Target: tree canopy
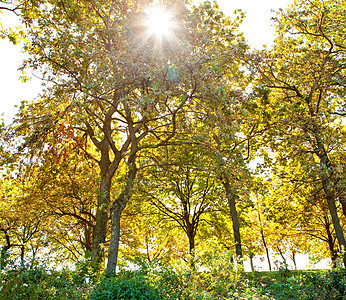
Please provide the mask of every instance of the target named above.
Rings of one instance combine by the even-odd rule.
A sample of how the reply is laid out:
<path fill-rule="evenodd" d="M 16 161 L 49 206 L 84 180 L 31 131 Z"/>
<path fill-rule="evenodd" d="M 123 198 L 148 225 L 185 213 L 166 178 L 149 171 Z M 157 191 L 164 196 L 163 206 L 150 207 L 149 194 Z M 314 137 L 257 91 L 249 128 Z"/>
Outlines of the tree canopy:
<path fill-rule="evenodd" d="M 334 268 L 342 255 L 346 266 L 344 229 L 346 213 L 345 184 L 345 146 L 346 38 L 345 1 L 298 0 L 284 10 L 278 11 L 274 19 L 276 38 L 273 47 L 256 50 L 248 45 L 239 29 L 244 15 L 238 11 L 231 17 L 226 16 L 215 3 L 207 1 L 195 6 L 184 0 L 155 2 L 143 0 L 110 1 L 100 0 L 63 0 L 33 1 L 0 1 L 1 9 L 18 15 L 25 27 L 21 34 L 28 57 L 21 68 L 42 78 L 43 90 L 34 101 L 22 101 L 14 122 L 8 127 L 1 125 L 1 171 L 0 236 L 2 245 L 1 260 L 10 250 L 22 260 L 41 251 L 48 251 L 57 259 L 78 261 L 85 258 L 93 262 L 96 270 L 105 267 L 108 275 L 115 273 L 118 260 L 155 259 L 186 261 L 213 251 L 230 251 L 238 261 L 265 254 L 271 270 L 274 255 L 280 258 L 287 269 L 289 258 L 295 263 L 296 253 L 305 253 L 318 258 L 330 257 Z M 167 32 L 153 30 L 148 24 L 153 9 L 158 7 L 169 23 Z M 3 31 L 2 36 L 13 40 L 20 35 Z"/>

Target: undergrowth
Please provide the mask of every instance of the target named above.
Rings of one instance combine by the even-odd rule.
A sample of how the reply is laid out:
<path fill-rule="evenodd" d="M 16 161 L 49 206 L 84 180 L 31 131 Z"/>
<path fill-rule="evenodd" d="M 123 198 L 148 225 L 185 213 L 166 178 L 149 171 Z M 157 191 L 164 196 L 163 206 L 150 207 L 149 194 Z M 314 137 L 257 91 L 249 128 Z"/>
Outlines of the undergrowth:
<path fill-rule="evenodd" d="M 89 262 L 79 264 L 72 270 L 68 269 L 56 270 L 41 262 L 29 265 L 18 265 L 14 263 L 7 263 L 6 267 L 0 271 L 0 299 L 8 300 L 25 299 L 73 299 L 108 300 L 112 299 L 123 300 L 191 300 L 266 299 L 295 299 L 299 300 L 326 299 L 346 299 L 346 269 L 310 271 L 263 272 L 247 273 L 243 271 L 242 264 L 234 262 L 230 254 L 224 253 L 215 255 L 207 255 L 184 266 L 175 267 L 159 261 L 148 263 L 144 261 L 137 263 L 137 270 L 123 269 L 111 278 L 94 272 Z"/>

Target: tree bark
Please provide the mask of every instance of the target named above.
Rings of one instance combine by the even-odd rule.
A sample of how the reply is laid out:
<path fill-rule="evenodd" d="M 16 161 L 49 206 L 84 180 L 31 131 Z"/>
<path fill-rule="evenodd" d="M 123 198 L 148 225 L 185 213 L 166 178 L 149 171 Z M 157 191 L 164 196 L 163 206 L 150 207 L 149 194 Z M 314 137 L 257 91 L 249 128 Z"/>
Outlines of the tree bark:
<path fill-rule="evenodd" d="M 195 242 L 194 235 L 192 234 L 188 234 L 189 244 L 189 252 L 192 257 L 196 256 L 195 255 Z"/>
<path fill-rule="evenodd" d="M 189 231 L 190 232 L 187 232 L 189 242 L 189 246 L 190 262 L 190 269 L 192 270 L 196 270 L 195 257 L 195 234 L 194 236 L 193 232 Z"/>
<path fill-rule="evenodd" d="M 10 237 L 6 229 L 4 230 L 2 230 L 5 236 L 6 243 L 7 244 L 2 247 L 0 255 L 0 270 L 4 269 L 6 267 L 7 263 L 7 252 L 12 246 L 10 239 Z"/>
<path fill-rule="evenodd" d="M 277 244 L 277 249 L 279 253 L 283 260 L 283 265 L 284 263 L 285 269 L 287 269 L 288 271 L 288 266 L 286 258 L 284 256 L 282 251 L 278 245 Z"/>
<path fill-rule="evenodd" d="M 92 256 L 91 257 L 93 261 L 98 264 L 101 264 L 104 258 L 104 245 L 106 237 L 107 232 L 108 212 L 110 200 L 111 178 L 110 176 L 105 175 L 101 173 L 101 177 L 100 188 L 98 198 L 97 209 L 94 228 L 93 233 Z"/>
<path fill-rule="evenodd" d="M 25 256 L 25 246 L 24 244 L 20 246 L 20 256 L 21 266 L 24 266 L 25 260 L 24 262 Z"/>
<path fill-rule="evenodd" d="M 249 256 L 250 260 L 251 272 L 254 272 L 255 270 L 253 261 L 254 255 L 251 253 Z"/>
<path fill-rule="evenodd" d="M 295 270 L 297 270 L 296 257 L 296 252 L 294 251 L 292 251 L 292 257 L 291 257 L 294 264 Z"/>
<path fill-rule="evenodd" d="M 317 145 L 317 149 L 316 153 L 319 158 L 320 162 L 320 172 L 323 188 L 327 199 L 328 205 L 329 210 L 331 215 L 332 221 L 339 244 L 342 251 L 346 250 L 346 241 L 344 235 L 337 212 L 335 201 L 335 196 L 332 190 L 330 182 L 330 178 L 335 178 L 332 166 L 323 142 L 321 133 L 320 128 L 316 121 L 316 115 L 311 105 L 311 96 L 304 101 L 306 101 L 311 119 L 310 118 L 311 126 L 311 131 Z M 346 267 L 346 252 L 343 255 L 343 259 L 344 267 Z M 328 171 L 330 174 L 329 176 Z"/>
<path fill-rule="evenodd" d="M 321 178 L 323 187 L 327 200 L 330 213 L 335 231 L 341 250 L 344 251 L 346 250 L 346 241 L 344 235 L 337 212 L 334 195 L 332 191 L 328 174 L 328 169 L 330 165 L 330 162 L 327 155 L 326 151 L 322 142 L 320 132 L 315 128 L 313 132 L 317 143 L 318 149 L 317 154 L 320 160 L 320 166 Z M 346 253 L 343 253 L 343 259 L 344 267 L 346 267 Z"/>
<path fill-rule="evenodd" d="M 108 260 L 107 265 L 106 271 L 108 276 L 111 276 L 115 274 L 118 256 L 119 245 L 120 241 L 120 224 L 121 216 L 123 209 L 123 205 L 116 205 L 112 208 L 111 215 L 111 238 L 109 248 Z"/>
<path fill-rule="evenodd" d="M 101 152 L 101 158 L 99 163 L 100 169 L 100 183 L 97 206 L 97 210 L 95 218 L 95 225 L 93 229 L 92 256 L 91 254 L 92 261 L 96 263 L 98 268 L 104 259 L 104 244 L 106 239 L 108 218 L 108 214 L 110 202 L 110 196 L 111 184 L 113 176 L 119 165 L 121 157 L 115 158 L 111 163 L 109 156 L 110 145 L 106 138 L 98 146 Z"/>
<path fill-rule="evenodd" d="M 337 260 L 338 256 L 337 252 L 335 248 L 335 241 L 332 235 L 332 233 L 330 229 L 330 224 L 328 219 L 326 215 L 324 217 L 325 223 L 325 227 L 327 235 L 329 251 L 330 251 L 330 255 L 332 262 L 332 267 L 333 269 L 337 267 Z"/>
<path fill-rule="evenodd" d="M 190 253 L 192 259 L 194 258 L 195 254 L 195 235 L 197 230 L 197 226 L 192 217 L 192 223 L 190 220 L 190 212 L 188 208 L 187 202 L 186 202 L 183 204 L 184 208 L 184 220 L 185 228 L 189 243 L 189 255 Z"/>
<path fill-rule="evenodd" d="M 240 232 L 240 228 L 237 210 L 236 209 L 236 203 L 234 195 L 231 189 L 228 176 L 224 173 L 223 174 L 223 184 L 225 188 L 227 198 L 231 216 L 232 219 L 234 236 L 235 244 L 236 255 L 238 259 L 242 259 L 242 249 Z"/>
<path fill-rule="evenodd" d="M 124 189 L 118 198 L 116 199 L 111 208 L 111 236 L 109 248 L 108 260 L 106 270 L 107 276 L 111 276 L 115 274 L 116 270 L 118 255 L 120 239 L 120 225 L 121 215 L 127 204 L 130 199 L 138 169 L 137 168 L 134 159 L 130 166 L 130 168 L 128 172 L 128 176 L 127 183 Z"/>
<path fill-rule="evenodd" d="M 264 233 L 262 228 L 260 232 L 261 234 L 262 242 L 265 249 L 268 263 L 269 269 L 271 272 L 272 270 L 270 258 L 269 250 L 266 243 Z"/>
<path fill-rule="evenodd" d="M 336 190 L 337 197 L 340 203 L 341 203 L 343 214 L 346 218 L 346 201 L 344 193 L 345 191 L 344 187 L 340 187 L 340 179 L 336 177 L 339 176 L 333 172 L 335 174 L 333 174 Z"/>
<path fill-rule="evenodd" d="M 261 216 L 259 210 L 259 209 L 257 206 L 258 217 L 260 225 L 260 232 L 262 240 L 263 245 L 265 249 L 268 263 L 269 268 L 270 272 L 272 270 L 271 263 L 270 259 L 269 250 L 267 246 L 264 234 L 263 226 L 262 225 Z"/>

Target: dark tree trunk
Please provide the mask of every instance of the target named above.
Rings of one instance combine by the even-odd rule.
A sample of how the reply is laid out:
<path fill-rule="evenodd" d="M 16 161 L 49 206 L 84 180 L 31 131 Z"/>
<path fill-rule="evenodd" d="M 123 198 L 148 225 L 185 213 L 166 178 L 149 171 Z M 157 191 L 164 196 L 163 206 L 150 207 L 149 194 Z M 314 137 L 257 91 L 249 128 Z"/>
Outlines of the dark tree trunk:
<path fill-rule="evenodd" d="M 111 162 L 109 156 L 109 152 L 110 146 L 106 138 L 98 146 L 101 152 L 101 158 L 99 163 L 100 169 L 100 183 L 97 206 L 97 210 L 95 218 L 95 223 L 93 231 L 92 256 L 91 254 L 92 261 L 96 263 L 99 268 L 104 259 L 104 246 L 107 232 L 108 214 L 110 202 L 110 196 L 111 184 L 113 176 L 119 165 L 121 157 L 119 157 Z"/>
<path fill-rule="evenodd" d="M 339 186 L 337 189 L 339 202 L 340 202 L 342 207 L 343 214 L 346 218 L 346 200 L 344 196 L 343 192 Z M 337 185 L 339 184 L 337 181 Z"/>
<path fill-rule="evenodd" d="M 337 238 L 341 249 L 346 249 L 346 241 L 344 235 L 337 212 L 334 195 L 332 191 L 328 174 L 328 170 L 330 163 L 320 137 L 319 133 L 318 131 L 315 135 L 318 147 L 318 156 L 320 160 L 320 167 L 322 183 L 323 187 L 327 200 L 330 213 Z M 344 267 L 346 267 L 346 252 L 343 256 Z"/>
<path fill-rule="evenodd" d="M 7 252 L 12 246 L 10 239 L 10 237 L 7 231 L 8 230 L 3 230 L 5 237 L 6 243 L 1 250 L 0 257 L 0 270 L 4 269 L 6 267 L 7 263 L 7 256 L 8 252 Z"/>
<path fill-rule="evenodd" d="M 189 244 L 190 264 L 191 271 L 195 269 L 195 237 L 198 225 L 198 224 L 199 223 L 194 221 L 194 215 L 190 221 L 190 212 L 189 208 L 188 201 L 184 201 L 182 200 L 183 210 L 183 217 L 184 231 L 185 231 L 188 238 Z M 181 200 L 185 198 L 181 194 Z"/>
<path fill-rule="evenodd" d="M 184 210 L 184 223 L 185 227 L 184 229 L 186 232 L 188 238 L 189 244 L 189 254 L 190 254 L 193 259 L 195 255 L 195 235 L 197 228 L 195 221 L 194 223 L 193 220 L 195 218 L 192 218 L 192 223 L 190 220 L 190 213 L 189 211 L 187 202 L 185 202 L 184 204 L 183 202 Z"/>
<path fill-rule="evenodd" d="M 223 182 L 225 189 L 231 216 L 232 219 L 234 236 L 235 244 L 236 255 L 238 259 L 242 259 L 242 249 L 240 232 L 240 228 L 237 210 L 236 209 L 236 204 L 235 197 L 231 189 L 228 176 L 224 173 L 223 174 Z"/>
<path fill-rule="evenodd" d="M 269 250 L 266 243 L 264 232 L 263 225 L 262 227 L 261 215 L 259 211 L 259 209 L 257 206 L 258 217 L 260 225 L 260 232 L 263 245 L 265 249 L 268 263 L 269 268 L 270 272 L 272 270 L 271 263 L 270 259 Z"/>
<path fill-rule="evenodd" d="M 107 275 L 110 276 L 114 275 L 116 271 L 117 262 L 119 246 L 120 238 L 120 225 L 121 215 L 127 204 L 131 196 L 132 191 L 137 173 L 137 168 L 135 164 L 135 158 L 130 165 L 130 170 L 129 168 L 127 183 L 124 189 L 118 198 L 116 199 L 111 208 L 111 236 L 109 248 L 108 260 L 106 270 Z"/>
<path fill-rule="evenodd" d="M 84 242 L 82 244 L 85 248 L 85 249 L 89 254 L 92 250 L 92 226 L 88 224 L 85 223 L 84 226 Z"/>
<path fill-rule="evenodd" d="M 297 270 L 296 257 L 296 252 L 294 251 L 292 251 L 292 260 L 294 264 L 295 270 Z"/>
<path fill-rule="evenodd" d="M 112 208 L 111 215 L 111 238 L 109 248 L 108 260 L 107 265 L 106 271 L 108 276 L 111 276 L 115 274 L 117 262 L 119 246 L 120 238 L 120 225 L 121 215 L 124 208 L 120 205 L 116 205 Z"/>
<path fill-rule="evenodd" d="M 310 99 L 306 99 L 311 119 L 311 123 L 312 125 L 311 129 L 312 133 L 317 145 L 317 149 L 316 153 L 320 160 L 320 172 L 323 188 L 326 196 L 331 217 L 332 221 L 339 244 L 341 249 L 346 250 L 346 243 L 344 235 L 337 212 L 335 201 L 335 197 L 332 190 L 331 186 L 330 179 L 334 177 L 332 166 L 329 160 L 323 141 L 319 126 L 316 122 L 315 114 L 310 104 Z M 346 252 L 343 256 L 344 267 L 346 267 Z M 328 174 L 329 171 L 330 177 Z"/>
<path fill-rule="evenodd" d="M 288 269 L 288 266 L 286 258 L 284 256 L 282 251 L 278 245 L 277 248 L 277 249 L 279 253 L 283 260 L 283 263 L 285 267 L 285 269 Z"/>
<path fill-rule="evenodd" d="M 263 245 L 265 249 L 268 263 L 269 269 L 271 272 L 272 270 L 270 258 L 269 250 L 266 243 L 264 233 L 262 228 L 261 230 L 261 236 Z"/>
<path fill-rule="evenodd" d="M 195 239 L 193 234 L 188 234 L 189 244 L 189 252 L 192 257 L 196 256 L 195 255 Z"/>
<path fill-rule="evenodd" d="M 194 231 L 189 230 L 188 234 L 187 232 L 189 242 L 189 246 L 190 262 L 190 266 L 191 270 L 196 270 L 195 257 L 195 236 L 193 232 Z"/>
<path fill-rule="evenodd" d="M 330 188 L 328 176 L 325 173 L 325 171 L 322 171 L 322 181 L 324 190 L 326 194 L 329 209 L 337 238 L 341 249 L 346 249 L 346 243 L 344 235 L 337 212 L 337 210 L 333 194 Z M 344 253 L 343 258 L 344 265 L 346 268 L 346 258 Z"/>
<path fill-rule="evenodd" d="M 21 245 L 20 248 L 20 255 L 21 265 L 24 266 L 25 252 L 25 245 Z"/>
<path fill-rule="evenodd" d="M 251 254 L 249 256 L 250 260 L 251 272 L 254 272 L 255 271 L 254 266 L 253 260 L 254 256 L 255 255 Z"/>
<path fill-rule="evenodd" d="M 329 251 L 332 262 L 332 267 L 333 269 L 337 267 L 337 262 L 338 254 L 337 252 L 334 238 L 332 234 L 329 221 L 326 215 L 324 216 L 325 222 L 325 227 L 327 235 Z"/>
<path fill-rule="evenodd" d="M 101 264 L 104 258 L 104 245 L 106 237 L 107 232 L 108 212 L 110 201 L 111 177 L 101 173 L 101 180 L 99 193 L 98 198 L 97 209 L 95 221 L 95 225 L 93 231 L 92 258 L 93 261 L 98 264 Z"/>

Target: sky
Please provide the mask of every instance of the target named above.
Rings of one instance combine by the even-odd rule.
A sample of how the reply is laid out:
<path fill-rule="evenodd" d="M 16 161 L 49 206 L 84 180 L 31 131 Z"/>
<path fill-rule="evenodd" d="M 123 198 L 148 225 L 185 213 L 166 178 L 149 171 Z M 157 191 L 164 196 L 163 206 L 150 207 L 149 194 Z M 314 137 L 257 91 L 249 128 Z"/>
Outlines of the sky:
<path fill-rule="evenodd" d="M 22 83 L 19 79 L 21 74 L 18 70 L 25 56 L 21 51 L 21 46 L 15 46 L 6 40 L 0 40 L 0 112 L 8 125 L 16 113 L 16 109 L 14 106 L 22 100 L 31 100 L 35 98 L 40 90 L 40 81 L 34 78 L 30 81 L 26 83 Z M 277 10 L 280 8 L 284 8 L 294 0 L 244 0 L 240 1 L 230 0 L 218 0 L 219 5 L 226 14 L 231 15 L 235 9 L 242 9 L 246 14 L 246 18 L 241 28 L 245 36 L 252 47 L 261 48 L 263 44 L 270 45 L 273 40 L 274 31 L 271 25 L 270 19 L 274 15 L 271 10 Z M 0 14 L 0 23 L 8 26 L 16 23 L 16 19 L 15 15 L 9 12 L 4 12 Z M 200 0 L 193 0 L 197 2 Z"/>

